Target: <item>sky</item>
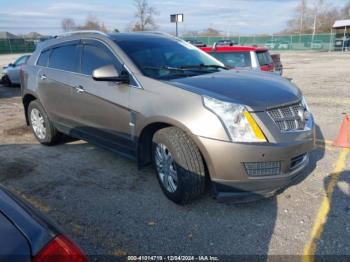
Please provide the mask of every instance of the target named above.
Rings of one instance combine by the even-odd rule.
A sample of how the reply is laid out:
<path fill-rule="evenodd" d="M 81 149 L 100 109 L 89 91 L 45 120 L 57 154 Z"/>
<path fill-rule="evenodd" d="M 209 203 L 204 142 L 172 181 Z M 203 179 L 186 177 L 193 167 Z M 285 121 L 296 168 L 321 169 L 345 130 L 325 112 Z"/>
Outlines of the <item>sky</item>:
<path fill-rule="evenodd" d="M 170 13 L 184 13 L 184 23 L 179 25 L 179 33 L 194 30 L 202 30 L 209 27 L 215 28 L 226 34 L 250 34 L 273 33 L 281 31 L 286 27 L 286 23 L 293 15 L 293 10 L 300 0 L 147 0 L 151 5 L 156 8 L 159 13 L 155 18 L 159 30 L 171 33 L 175 31 L 175 25 L 170 23 Z M 135 9 L 133 0 L 65 0 L 0 0 L 0 31 L 7 31 L 18 34 L 28 33 L 34 31 L 44 34 L 56 34 L 62 32 L 61 25 L 62 19 L 68 17 L 73 18 L 77 24 L 83 24 L 89 14 L 102 20 L 110 31 L 116 28 L 122 31 L 134 20 Z M 336 6 L 345 4 L 348 0 L 331 0 L 332 5 Z"/>

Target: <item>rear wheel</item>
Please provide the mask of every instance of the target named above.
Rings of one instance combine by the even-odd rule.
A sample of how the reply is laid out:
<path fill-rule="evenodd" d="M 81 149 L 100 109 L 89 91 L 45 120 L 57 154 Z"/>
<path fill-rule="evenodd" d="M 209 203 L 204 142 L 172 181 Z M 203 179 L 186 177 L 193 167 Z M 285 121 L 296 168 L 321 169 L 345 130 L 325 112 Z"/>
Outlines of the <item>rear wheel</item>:
<path fill-rule="evenodd" d="M 36 99 L 29 104 L 28 111 L 28 117 L 32 131 L 37 139 L 41 144 L 50 145 L 56 144 L 60 141 L 61 137 L 61 133 L 57 131 L 57 130 L 49 119 L 44 109 L 40 103 Z"/>
<path fill-rule="evenodd" d="M 204 192 L 205 186 L 205 169 L 203 160 L 199 150 L 190 137 L 186 133 L 179 129 L 174 127 L 167 127 L 156 132 L 153 138 L 153 159 L 155 168 L 157 173 L 157 177 L 164 194 L 170 199 L 176 203 L 181 204 L 185 204 L 198 197 Z"/>

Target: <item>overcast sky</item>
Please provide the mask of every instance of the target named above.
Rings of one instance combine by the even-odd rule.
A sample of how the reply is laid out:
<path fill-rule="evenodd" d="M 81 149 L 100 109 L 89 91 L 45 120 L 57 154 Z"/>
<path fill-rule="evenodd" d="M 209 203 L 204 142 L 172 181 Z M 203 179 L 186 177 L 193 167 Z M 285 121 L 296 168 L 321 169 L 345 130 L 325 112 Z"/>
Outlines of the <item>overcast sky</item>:
<path fill-rule="evenodd" d="M 175 26 L 169 22 L 169 15 L 172 13 L 184 13 L 185 22 L 179 26 L 179 30 L 197 30 L 201 30 L 210 27 L 216 28 L 227 34 L 245 34 L 272 33 L 280 31 L 284 29 L 287 21 L 293 16 L 293 9 L 300 0 L 176 0 L 149 0 L 149 3 L 157 9 L 160 14 L 154 18 L 160 29 L 171 33 Z M 0 0 L 0 31 L 8 31 L 16 33 L 26 33 L 35 31 L 46 34 L 56 34 L 62 31 L 60 26 L 62 18 L 69 17 L 74 18 L 77 24 L 83 24 L 87 15 L 93 15 L 99 18 L 103 21 L 109 30 L 116 28 L 123 31 L 134 18 L 135 9 L 132 0 L 76 0 L 72 1 L 37 0 L 33 1 L 25 0 Z M 344 5 L 348 0 L 331 0 L 332 5 Z"/>

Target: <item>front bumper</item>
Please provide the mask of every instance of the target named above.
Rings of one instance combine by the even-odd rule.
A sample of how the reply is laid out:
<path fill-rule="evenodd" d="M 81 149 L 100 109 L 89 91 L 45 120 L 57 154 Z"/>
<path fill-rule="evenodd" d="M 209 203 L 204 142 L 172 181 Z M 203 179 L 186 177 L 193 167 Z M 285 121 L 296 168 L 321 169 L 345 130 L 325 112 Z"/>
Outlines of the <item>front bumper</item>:
<path fill-rule="evenodd" d="M 214 190 L 215 195 L 218 200 L 223 200 L 232 198 L 240 202 L 254 200 L 262 198 L 270 197 L 294 183 L 303 178 L 304 172 L 309 162 L 309 152 L 312 151 L 315 145 L 315 130 L 313 129 L 299 134 L 299 139 L 290 140 L 284 143 L 234 143 L 199 137 L 200 149 L 206 161 Z M 245 163 L 263 163 L 279 162 L 279 172 L 275 174 L 264 175 L 263 173 L 256 176 L 249 175 Z M 299 161 L 295 164 L 294 159 L 299 157 Z"/>

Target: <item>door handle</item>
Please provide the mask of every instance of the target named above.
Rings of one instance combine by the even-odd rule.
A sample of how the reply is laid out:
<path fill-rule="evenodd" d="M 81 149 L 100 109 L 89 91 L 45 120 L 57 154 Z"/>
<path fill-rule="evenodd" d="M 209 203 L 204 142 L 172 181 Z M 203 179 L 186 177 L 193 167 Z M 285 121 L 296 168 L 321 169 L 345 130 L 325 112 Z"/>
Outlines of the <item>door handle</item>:
<path fill-rule="evenodd" d="M 47 76 L 44 74 L 43 73 L 40 77 L 41 80 L 43 80 L 47 79 Z"/>
<path fill-rule="evenodd" d="M 81 93 L 85 92 L 85 90 L 83 86 L 79 85 L 74 87 L 77 93 Z"/>

